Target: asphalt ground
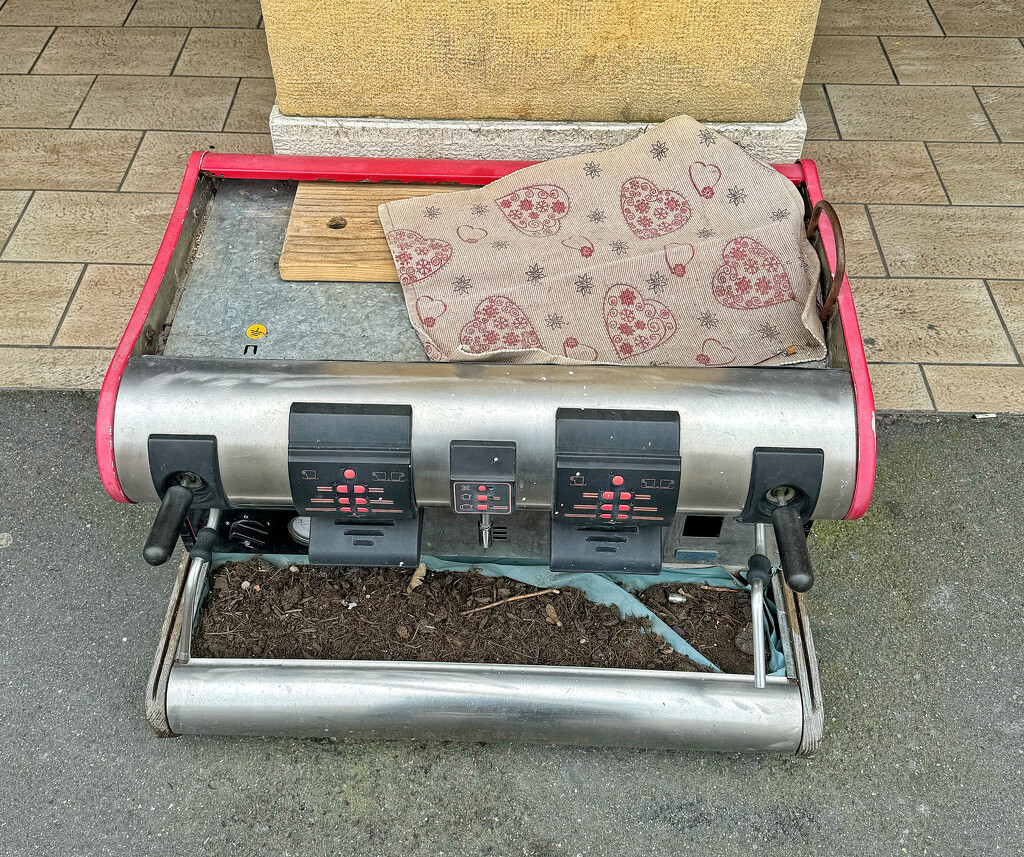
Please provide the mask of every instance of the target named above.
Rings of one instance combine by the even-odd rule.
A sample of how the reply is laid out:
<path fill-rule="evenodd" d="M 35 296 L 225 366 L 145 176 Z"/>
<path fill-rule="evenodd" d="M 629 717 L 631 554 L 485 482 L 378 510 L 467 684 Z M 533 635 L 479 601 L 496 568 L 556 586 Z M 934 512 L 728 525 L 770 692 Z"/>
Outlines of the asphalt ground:
<path fill-rule="evenodd" d="M 0 393 L 0 855 L 366 855 L 722 855 L 760 853 L 852 855 L 983 855 L 1024 853 L 1024 715 L 1022 711 L 1024 419 L 892 418 L 881 421 L 878 483 L 871 511 L 860 523 L 817 523 L 811 542 L 820 575 L 809 599 L 825 694 L 826 726 L 823 750 L 811 760 L 756 755 L 429 743 L 342 742 L 276 739 L 154 738 L 143 723 L 144 686 L 166 606 L 172 571 L 145 566 L 139 554 L 154 509 L 116 505 L 104 495 L 95 470 L 93 443 L 95 396 L 88 393 Z"/>

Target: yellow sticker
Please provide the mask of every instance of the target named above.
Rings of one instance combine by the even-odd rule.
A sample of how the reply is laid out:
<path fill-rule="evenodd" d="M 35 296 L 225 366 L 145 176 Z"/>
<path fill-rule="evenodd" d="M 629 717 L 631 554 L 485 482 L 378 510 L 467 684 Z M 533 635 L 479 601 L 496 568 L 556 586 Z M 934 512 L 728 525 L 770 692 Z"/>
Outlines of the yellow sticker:
<path fill-rule="evenodd" d="M 259 339 L 266 335 L 267 331 L 266 327 L 261 324 L 253 324 L 246 329 L 246 335 L 251 339 Z"/>

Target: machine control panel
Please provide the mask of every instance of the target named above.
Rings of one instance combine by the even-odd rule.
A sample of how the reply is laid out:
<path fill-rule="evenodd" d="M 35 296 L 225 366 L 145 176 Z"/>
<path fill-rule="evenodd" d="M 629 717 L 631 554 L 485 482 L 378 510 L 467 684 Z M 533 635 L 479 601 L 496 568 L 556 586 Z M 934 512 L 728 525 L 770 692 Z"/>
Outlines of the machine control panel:
<path fill-rule="evenodd" d="M 360 406 L 297 403 L 292 406 L 289 425 L 289 473 L 293 501 L 297 510 L 304 515 L 329 515 L 350 520 L 397 520 L 415 517 L 411 464 L 411 408 L 400 406 Z"/>
<path fill-rule="evenodd" d="M 667 526 L 675 516 L 678 498 L 681 463 L 679 452 L 679 418 L 676 412 L 646 412 L 566 409 L 558 412 L 556 431 L 556 473 L 554 518 L 576 523 L 592 522 L 605 525 Z"/>
<path fill-rule="evenodd" d="M 512 442 L 455 440 L 450 443 L 451 510 L 458 514 L 485 515 L 510 515 L 514 510 L 514 501 L 516 454 L 516 445 Z"/>

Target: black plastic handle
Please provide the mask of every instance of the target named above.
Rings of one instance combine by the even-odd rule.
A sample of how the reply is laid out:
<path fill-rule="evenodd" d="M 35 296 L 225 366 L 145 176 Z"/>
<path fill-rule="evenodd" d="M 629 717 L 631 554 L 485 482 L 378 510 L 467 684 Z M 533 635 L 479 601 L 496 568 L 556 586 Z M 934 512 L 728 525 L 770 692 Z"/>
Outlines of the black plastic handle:
<path fill-rule="evenodd" d="M 218 534 L 216 529 L 208 526 L 203 528 L 197 533 L 195 543 L 190 553 L 190 558 L 194 559 L 199 558 L 207 562 L 212 562 L 212 557 L 213 549 L 217 542 L 218 538 Z"/>
<path fill-rule="evenodd" d="M 806 543 L 806 538 L 800 514 L 795 506 L 783 505 L 774 509 L 772 513 L 772 522 L 784 578 L 787 584 L 793 591 L 802 593 L 810 590 L 814 582 L 814 576 Z"/>
<path fill-rule="evenodd" d="M 181 527 L 185 520 L 193 500 L 193 491 L 179 485 L 172 485 L 167 490 L 158 511 L 143 550 L 143 557 L 148 564 L 156 566 L 161 565 L 169 559 L 176 545 Z"/>
<path fill-rule="evenodd" d="M 747 583 L 752 585 L 758 580 L 762 581 L 764 591 L 769 591 L 771 583 L 772 569 L 771 562 L 768 557 L 762 554 L 754 554 L 748 559 Z"/>

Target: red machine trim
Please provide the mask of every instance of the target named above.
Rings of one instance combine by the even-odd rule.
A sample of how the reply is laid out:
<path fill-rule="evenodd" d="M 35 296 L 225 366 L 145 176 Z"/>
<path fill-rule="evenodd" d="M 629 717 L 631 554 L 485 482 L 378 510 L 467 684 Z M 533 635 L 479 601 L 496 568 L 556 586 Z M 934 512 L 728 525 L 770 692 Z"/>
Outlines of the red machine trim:
<path fill-rule="evenodd" d="M 190 157 L 170 221 L 140 298 L 112 359 L 101 389 L 97 415 L 96 438 L 98 466 L 103 486 L 111 498 L 119 502 L 133 502 L 124 494 L 117 477 L 113 445 L 114 411 L 119 384 L 128 359 L 142 331 L 176 247 L 200 172 L 233 179 L 257 179 L 353 181 L 394 181 L 431 183 L 486 184 L 536 162 L 314 157 L 269 155 L 238 155 L 195 151 Z M 870 500 L 874 481 L 876 452 L 874 404 L 863 346 L 848 280 L 844 280 L 838 300 L 854 386 L 859 434 L 858 465 L 854 496 L 847 519 L 863 516 Z M 814 161 L 805 159 L 796 164 L 773 165 L 778 172 L 795 183 L 806 182 L 812 204 L 823 197 Z M 827 258 L 835 265 L 835 248 L 831 225 L 824 217 L 819 224 Z"/>

